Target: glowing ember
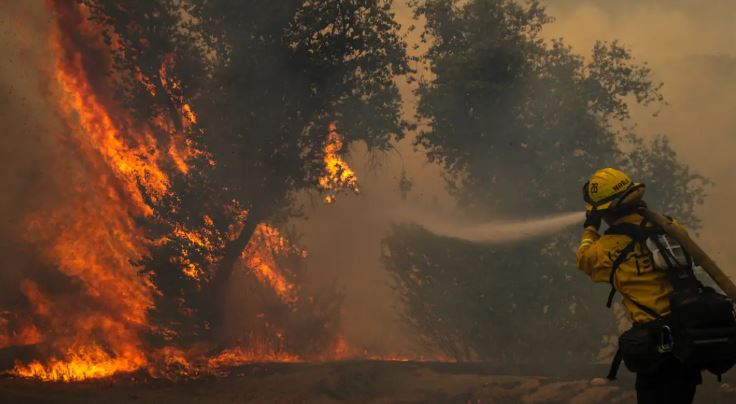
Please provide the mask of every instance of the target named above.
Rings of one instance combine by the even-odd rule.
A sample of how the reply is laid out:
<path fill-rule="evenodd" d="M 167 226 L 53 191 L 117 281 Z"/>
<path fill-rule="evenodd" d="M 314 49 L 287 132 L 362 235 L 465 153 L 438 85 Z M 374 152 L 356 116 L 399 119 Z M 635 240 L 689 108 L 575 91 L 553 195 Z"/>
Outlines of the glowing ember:
<path fill-rule="evenodd" d="M 188 160 L 196 156 L 205 155 L 214 167 L 214 162 L 207 153 L 195 147 L 190 139 L 186 138 L 184 133 L 193 130 L 193 126 L 197 123 L 197 115 L 182 93 L 181 83 L 170 73 L 174 66 L 174 55 L 168 54 L 159 69 L 160 82 L 171 102 L 178 109 L 179 124 L 183 131 L 178 130 L 176 126 L 168 118 L 161 116 L 156 118 L 154 122 L 157 127 L 170 135 L 168 153 L 177 170 L 184 174 L 189 174 Z M 154 91 L 148 90 L 155 96 L 155 86 L 144 76 L 139 81 L 147 88 L 152 87 Z"/>
<path fill-rule="evenodd" d="M 184 275 L 195 281 L 201 281 L 206 272 L 190 261 L 190 249 L 193 248 L 204 252 L 206 264 L 211 264 L 216 263 L 217 259 L 213 252 L 216 248 L 221 246 L 223 242 L 217 233 L 213 228 L 213 224 L 209 218 L 204 219 L 205 226 L 197 230 L 190 230 L 186 229 L 181 226 L 176 226 L 171 235 L 182 241 L 186 242 L 190 248 L 184 248 L 179 251 L 179 255 L 171 258 L 179 264 Z"/>
<path fill-rule="evenodd" d="M 343 334 L 338 334 L 333 351 L 334 357 L 337 359 L 347 359 L 353 357 L 357 355 L 354 349 L 351 348 L 347 342 Z"/>
<path fill-rule="evenodd" d="M 335 201 L 336 195 L 340 190 L 348 189 L 359 194 L 357 176 L 339 154 L 343 147 L 343 141 L 342 137 L 337 131 L 336 125 L 334 122 L 329 125 L 329 129 L 324 150 L 324 173 L 319 179 L 319 186 L 327 193 L 324 197 L 324 201 L 329 204 Z"/>
<path fill-rule="evenodd" d="M 275 352 L 271 350 L 248 350 L 241 347 L 237 348 L 226 350 L 216 356 L 209 359 L 207 363 L 208 368 L 220 368 L 237 366 L 249 363 L 258 362 L 301 362 L 301 359 L 296 355 L 289 354 L 285 353 Z"/>
<path fill-rule="evenodd" d="M 12 346 L 20 346 L 37 344 L 41 342 L 42 336 L 37 327 L 33 324 L 27 322 L 27 319 L 21 318 L 13 313 L 5 311 L 0 313 L 0 349 Z M 11 328 L 11 318 L 14 325 Z"/>
<path fill-rule="evenodd" d="M 185 352 L 180 349 L 172 347 L 164 347 L 156 351 L 148 367 L 148 372 L 153 376 L 167 378 L 173 380 L 183 377 L 191 377 L 196 375 L 197 371 L 193 365 Z"/>
<path fill-rule="evenodd" d="M 170 54 L 164 58 L 164 61 L 159 70 L 159 75 L 161 84 L 166 91 L 170 98 L 178 107 L 180 111 L 181 124 L 186 128 L 189 128 L 197 122 L 197 117 L 195 113 L 187 102 L 181 91 L 181 83 L 175 78 L 171 76 L 169 72 L 173 70 L 174 62 L 174 55 Z"/>

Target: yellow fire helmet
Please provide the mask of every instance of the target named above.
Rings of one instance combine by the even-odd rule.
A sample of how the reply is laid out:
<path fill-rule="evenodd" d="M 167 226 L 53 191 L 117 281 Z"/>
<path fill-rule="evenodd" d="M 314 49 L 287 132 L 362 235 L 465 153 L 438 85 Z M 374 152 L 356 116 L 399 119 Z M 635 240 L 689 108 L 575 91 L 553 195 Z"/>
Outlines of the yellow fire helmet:
<path fill-rule="evenodd" d="M 586 203 L 586 211 L 602 211 L 619 209 L 630 206 L 638 202 L 643 198 L 645 189 L 643 184 L 634 182 L 624 173 L 614 168 L 604 168 L 595 172 L 587 183 L 583 186 L 583 197 Z"/>

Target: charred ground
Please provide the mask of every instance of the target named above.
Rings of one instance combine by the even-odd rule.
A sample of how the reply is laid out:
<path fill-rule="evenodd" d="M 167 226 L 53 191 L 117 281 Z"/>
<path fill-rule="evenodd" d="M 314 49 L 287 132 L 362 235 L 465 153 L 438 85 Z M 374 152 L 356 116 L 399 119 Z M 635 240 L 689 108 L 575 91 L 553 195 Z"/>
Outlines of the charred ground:
<path fill-rule="evenodd" d="M 124 403 L 159 403 L 163 402 L 200 403 L 254 402 L 259 403 L 337 403 L 341 402 L 390 403 L 576 403 L 583 404 L 597 402 L 634 403 L 633 378 L 629 375 L 622 375 L 622 380 L 612 384 L 592 380 L 589 376 L 605 373 L 605 366 L 581 367 L 576 374 L 562 376 L 530 366 L 513 370 L 487 364 L 475 363 L 458 364 L 372 361 L 347 361 L 316 364 L 302 363 L 298 364 L 266 363 L 243 366 L 229 370 L 229 375 L 222 377 L 207 376 L 200 379 L 177 382 L 151 378 L 145 374 L 123 375 L 110 379 L 69 384 L 63 383 L 43 383 L 31 380 L 7 378 L 0 380 L 0 398 L 3 402 L 34 403 L 85 403 L 89 402 Z M 732 402 L 736 397 L 736 379 L 727 377 L 721 387 L 711 376 L 700 389 L 696 403 Z"/>

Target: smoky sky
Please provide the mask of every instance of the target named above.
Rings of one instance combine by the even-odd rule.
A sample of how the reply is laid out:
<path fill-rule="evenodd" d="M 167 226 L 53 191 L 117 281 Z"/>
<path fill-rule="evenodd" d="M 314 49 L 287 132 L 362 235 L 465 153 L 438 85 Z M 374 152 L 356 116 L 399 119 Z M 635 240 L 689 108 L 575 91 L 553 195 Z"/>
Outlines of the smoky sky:
<path fill-rule="evenodd" d="M 736 53 L 736 2 L 723 0 L 700 1 L 692 0 L 659 1 L 651 0 L 593 1 L 571 0 L 550 0 L 545 3 L 556 21 L 548 26 L 543 33 L 548 37 L 561 37 L 579 53 L 587 56 L 595 40 L 618 40 L 631 49 L 634 57 L 639 61 L 648 63 L 656 80 L 664 83 L 663 94 L 668 104 L 659 108 L 633 108 L 632 121 L 638 125 L 637 132 L 646 138 L 665 133 L 669 137 L 678 156 L 695 171 L 713 180 L 714 184 L 705 203 L 697 212 L 704 221 L 698 236 L 704 247 L 730 276 L 736 276 L 736 251 L 732 246 L 732 230 L 735 219 L 736 185 L 733 175 L 736 170 L 736 160 L 733 156 L 736 151 Z M 656 117 L 651 115 L 660 110 Z"/>

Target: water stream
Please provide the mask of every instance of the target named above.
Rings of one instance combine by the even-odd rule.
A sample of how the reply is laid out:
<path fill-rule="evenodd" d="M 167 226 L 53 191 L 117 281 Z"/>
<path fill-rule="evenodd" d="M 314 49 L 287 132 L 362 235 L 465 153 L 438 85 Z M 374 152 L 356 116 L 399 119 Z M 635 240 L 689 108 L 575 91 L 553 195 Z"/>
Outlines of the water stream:
<path fill-rule="evenodd" d="M 474 242 L 489 244 L 522 240 L 551 234 L 565 229 L 573 225 L 581 225 L 586 215 L 581 211 L 576 211 L 529 219 L 513 220 L 496 220 L 480 223 L 461 224 L 448 219 L 426 214 L 420 214 L 416 212 L 405 212 L 404 219 L 408 219 L 424 227 L 428 230 L 438 235 L 456 238 Z"/>

